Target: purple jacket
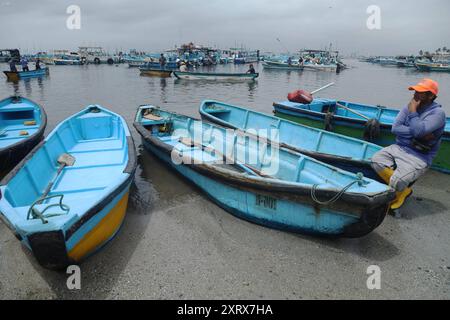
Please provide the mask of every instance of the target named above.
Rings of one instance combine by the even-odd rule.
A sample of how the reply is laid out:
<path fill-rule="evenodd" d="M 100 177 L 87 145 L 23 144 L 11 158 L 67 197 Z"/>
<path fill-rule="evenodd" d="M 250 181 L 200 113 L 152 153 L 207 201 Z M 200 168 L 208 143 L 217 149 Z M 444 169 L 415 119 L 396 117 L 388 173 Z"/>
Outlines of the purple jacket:
<path fill-rule="evenodd" d="M 417 112 L 413 113 L 409 112 L 408 106 L 404 107 L 399 113 L 392 127 L 392 131 L 396 136 L 396 144 L 398 145 L 408 153 L 420 158 L 430 166 L 439 149 L 441 141 L 442 135 L 444 133 L 446 121 L 446 116 L 440 104 L 433 102 L 431 105 Z M 424 153 L 418 151 L 412 147 L 412 141 L 414 138 L 419 139 L 431 133 L 436 137 L 436 138 L 428 144 L 433 146 L 430 152 Z"/>

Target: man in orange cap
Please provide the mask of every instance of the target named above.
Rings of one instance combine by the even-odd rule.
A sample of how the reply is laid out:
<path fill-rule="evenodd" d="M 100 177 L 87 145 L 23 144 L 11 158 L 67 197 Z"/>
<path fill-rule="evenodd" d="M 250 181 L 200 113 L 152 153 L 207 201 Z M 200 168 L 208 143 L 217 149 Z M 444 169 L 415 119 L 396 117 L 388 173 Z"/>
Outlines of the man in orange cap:
<path fill-rule="evenodd" d="M 415 91 L 414 96 L 407 106 L 400 111 L 392 127 L 392 131 L 396 136 L 396 144 L 390 146 L 383 149 L 374 155 L 372 159 L 372 167 L 384 181 L 397 191 L 396 199 L 391 204 L 391 209 L 395 210 L 401 207 L 408 196 L 412 194 L 411 186 L 430 166 L 439 149 L 442 136 L 445 130 L 446 116 L 441 105 L 435 102 L 439 90 L 438 83 L 430 79 L 424 79 L 416 85 L 408 88 Z"/>

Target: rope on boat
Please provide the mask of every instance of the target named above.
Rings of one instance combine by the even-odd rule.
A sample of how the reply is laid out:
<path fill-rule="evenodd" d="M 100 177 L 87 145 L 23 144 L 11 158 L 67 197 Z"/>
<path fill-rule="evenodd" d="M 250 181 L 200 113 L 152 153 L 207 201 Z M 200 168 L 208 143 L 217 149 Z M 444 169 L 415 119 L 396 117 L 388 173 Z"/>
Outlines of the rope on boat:
<path fill-rule="evenodd" d="M 43 198 L 41 198 L 37 200 L 31 205 L 27 215 L 27 220 L 30 220 L 30 216 L 33 219 L 41 219 L 42 223 L 44 224 L 48 223 L 47 218 L 64 215 L 68 213 L 70 209 L 70 207 L 69 206 L 62 203 L 64 197 L 63 193 L 58 195 L 54 195 Z M 43 201 L 51 199 L 56 197 L 60 198 L 58 203 L 50 204 L 41 211 L 38 210 L 35 206 L 42 203 Z M 44 212 L 48 210 L 49 208 L 57 206 L 58 206 L 65 212 L 61 213 L 57 213 L 44 215 Z"/>
<path fill-rule="evenodd" d="M 360 187 L 363 183 L 363 179 L 364 177 L 362 173 L 357 173 L 357 180 L 353 181 L 346 186 L 330 199 L 326 201 L 319 201 L 316 195 L 316 190 L 319 185 L 320 184 L 314 184 L 311 189 L 311 197 L 316 203 L 321 205 L 326 206 L 333 204 L 342 197 L 343 194 L 351 187 L 357 182 Z"/>

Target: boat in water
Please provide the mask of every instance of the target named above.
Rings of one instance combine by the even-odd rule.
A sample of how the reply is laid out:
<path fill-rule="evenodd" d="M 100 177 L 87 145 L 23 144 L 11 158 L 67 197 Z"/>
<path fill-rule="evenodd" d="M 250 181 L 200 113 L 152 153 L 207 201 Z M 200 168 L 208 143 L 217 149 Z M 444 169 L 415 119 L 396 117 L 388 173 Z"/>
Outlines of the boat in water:
<path fill-rule="evenodd" d="M 0 101 L 0 170 L 2 173 L 15 166 L 20 161 L 42 140 L 47 123 L 47 117 L 45 111 L 41 106 L 29 99 L 19 96 L 13 96 Z"/>
<path fill-rule="evenodd" d="M 163 77 L 170 77 L 173 71 L 171 70 L 164 69 L 158 68 L 153 68 L 149 67 L 145 66 L 147 67 L 141 67 L 139 68 L 141 76 L 142 75 L 150 76 Z"/>
<path fill-rule="evenodd" d="M 171 112 L 165 111 L 153 106 L 140 106 L 137 111 L 134 126 L 141 136 L 144 147 L 154 154 L 171 168 L 199 187 L 212 200 L 227 211 L 239 217 L 259 224 L 284 230 L 330 236 L 359 237 L 366 235 L 380 225 L 384 218 L 395 193 L 389 186 L 367 178 L 341 170 L 289 149 L 281 148 L 255 138 L 242 132 L 199 121 L 193 118 Z"/>
<path fill-rule="evenodd" d="M 136 166 L 136 160 L 134 144 L 126 123 L 122 117 L 98 105 L 91 105 L 62 122 L 15 167 L 0 183 L 0 217 L 22 243 L 29 248 L 42 266 L 52 269 L 60 269 L 72 264 L 77 264 L 98 250 L 118 232 L 126 213 L 129 192 Z"/>
<path fill-rule="evenodd" d="M 436 72 L 450 72 L 450 63 L 429 62 L 417 61 L 415 64 L 416 68 L 420 71 L 424 71 L 429 72 L 431 71 Z"/>
<path fill-rule="evenodd" d="M 396 139 L 395 135 L 391 132 L 393 124 L 400 110 L 379 106 L 368 105 L 330 99 L 314 99 L 311 104 L 304 104 L 287 101 L 277 102 L 273 103 L 275 115 L 279 117 L 313 127 L 323 129 L 328 129 L 334 132 L 356 138 L 368 140 L 380 146 L 387 146 L 395 144 Z M 439 151 L 432 164 L 432 168 L 446 173 L 450 173 L 450 118 L 447 117 L 445 129 Z M 374 128 L 374 122 L 368 121 L 373 119 L 376 120 L 377 125 Z"/>
<path fill-rule="evenodd" d="M 206 72 L 208 73 L 196 72 L 190 72 L 174 71 L 173 73 L 175 77 L 179 79 L 190 80 L 238 80 L 236 81 L 243 80 L 252 80 L 256 79 L 259 75 L 259 73 L 214 73 Z"/>
<path fill-rule="evenodd" d="M 276 141 L 270 141 L 280 146 L 306 155 L 344 170 L 356 173 L 362 172 L 365 176 L 379 181 L 379 177 L 371 166 L 371 159 L 374 154 L 382 149 L 382 147 L 366 141 L 315 128 L 310 127 L 238 106 L 212 100 L 207 100 L 201 103 L 200 112 L 202 119 L 225 127 L 242 130 L 248 133 L 252 133 L 261 137 L 262 133 L 267 139 L 269 135 L 269 130 L 275 129 L 278 133 L 274 136 Z"/>
<path fill-rule="evenodd" d="M 41 77 L 49 75 L 49 68 L 47 67 L 41 67 L 43 68 L 37 70 L 23 71 L 4 71 L 4 73 L 9 81 L 17 81 L 23 79 L 39 77 Z"/>
<path fill-rule="evenodd" d="M 298 64 L 289 64 L 285 62 L 267 60 L 262 63 L 264 69 L 275 69 L 279 70 L 298 71 L 302 71 L 304 68 L 304 66 Z"/>

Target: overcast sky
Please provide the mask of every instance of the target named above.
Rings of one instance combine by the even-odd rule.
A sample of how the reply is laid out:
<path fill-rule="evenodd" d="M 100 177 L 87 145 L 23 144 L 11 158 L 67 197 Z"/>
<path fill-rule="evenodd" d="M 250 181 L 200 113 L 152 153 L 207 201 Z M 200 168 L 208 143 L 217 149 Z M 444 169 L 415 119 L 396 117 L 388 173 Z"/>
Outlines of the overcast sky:
<path fill-rule="evenodd" d="M 322 49 L 332 43 L 334 48 L 345 54 L 415 54 L 421 49 L 432 51 L 440 47 L 450 48 L 450 0 L 412 0 L 408 1 L 390 0 L 315 0 L 201 0 L 95 0 L 0 0 L 0 47 L 19 48 L 24 51 L 31 51 L 55 49 L 74 49 L 82 45 L 97 45 L 110 49 L 127 50 L 131 48 L 148 51 L 157 51 L 192 41 L 197 44 L 226 48 L 243 45 L 247 48 L 278 52 L 287 50 L 294 52 L 302 48 L 313 48 Z M 69 5 L 78 5 L 81 10 L 81 30 L 70 30 L 65 26 L 69 15 L 65 12 Z M 370 15 L 366 11 L 369 5 L 378 5 L 381 10 L 381 30 L 369 30 L 365 24 Z"/>

